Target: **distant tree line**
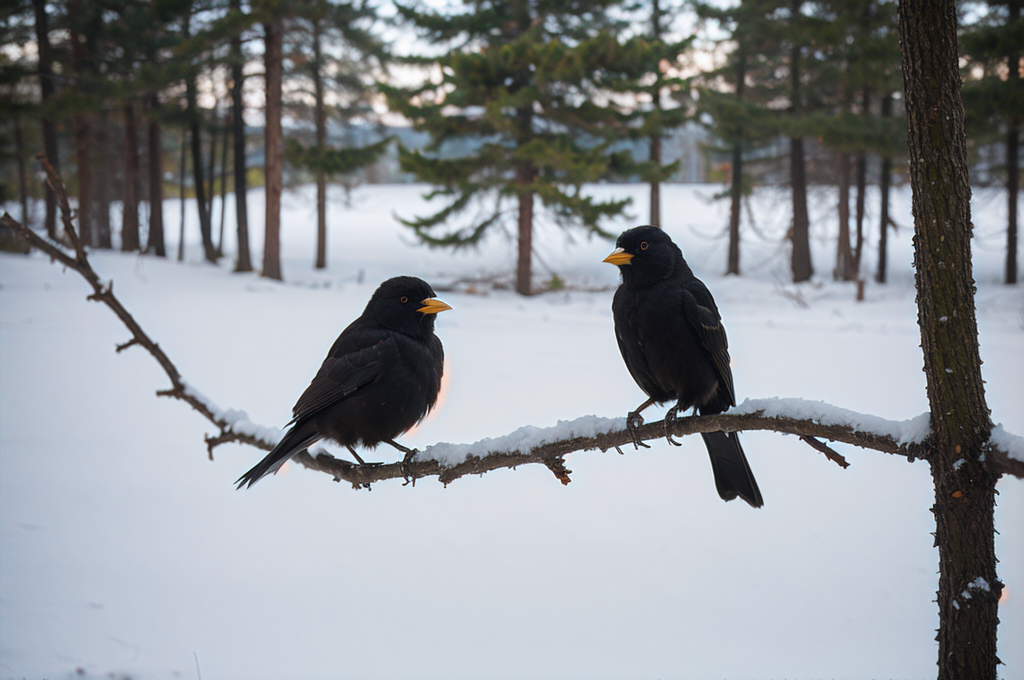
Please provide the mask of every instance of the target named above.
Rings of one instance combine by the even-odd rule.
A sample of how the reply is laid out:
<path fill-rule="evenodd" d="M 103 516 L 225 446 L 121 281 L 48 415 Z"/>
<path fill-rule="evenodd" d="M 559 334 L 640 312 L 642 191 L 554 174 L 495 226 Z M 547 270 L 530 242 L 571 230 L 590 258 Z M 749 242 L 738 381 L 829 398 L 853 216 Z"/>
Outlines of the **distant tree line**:
<path fill-rule="evenodd" d="M 186 196 L 193 198 L 206 260 L 223 258 L 226 203 L 234 200 L 235 271 L 252 271 L 246 188 L 256 182 L 266 189 L 263 276 L 281 279 L 279 235 L 284 166 L 315 183 L 317 199 L 317 268 L 326 267 L 327 187 L 332 181 L 350 185 L 396 143 L 401 170 L 433 186 L 434 213 L 399 216 L 426 245 L 455 248 L 471 246 L 495 228 L 511 229 L 518 241 L 515 290 L 534 293 L 532 232 L 540 210 L 562 226 L 604 235 L 606 222 L 626 210 L 628 200 L 595 200 L 582 186 L 602 180 L 642 181 L 650 186 L 650 223 L 661 225 L 660 185 L 677 174 L 679 162 L 664 162 L 663 141 L 687 123 L 705 125 L 730 204 L 726 272 L 739 275 L 743 200 L 757 184 L 783 183 L 791 196 L 791 276 L 796 283 L 812 278 L 808 184 L 827 183 L 838 186 L 836 248 L 831 270 L 836 280 L 859 280 L 869 232 L 878 236 L 877 282 L 886 280 L 889 189 L 907 161 L 896 2 L 879 0 L 739 0 L 730 6 L 698 0 L 489 0 L 442 11 L 411 0 L 388 17 L 367 0 L 4 0 L 0 8 L 0 200 L 20 202 L 22 222 L 42 224 L 51 238 L 60 237 L 55 199 L 40 181 L 31 155 L 42 150 L 64 174 L 75 197 L 82 238 L 91 246 L 166 255 L 163 200 L 180 198 L 182 230 Z M 1021 0 L 960 3 L 962 86 L 975 181 L 1004 184 L 1008 199 L 1005 282 L 1016 283 L 1020 129 L 1023 109 Z M 399 114 L 430 141 L 420 148 L 407 148 L 385 134 L 384 110 Z M 869 226 L 866 205 L 869 187 L 878 186 L 880 212 Z M 263 122 L 261 138 L 246 135 L 246 106 Z M 410 54 L 395 54 L 396 36 L 416 35 Z M 44 191 L 45 215 L 33 220 L 29 200 Z"/>

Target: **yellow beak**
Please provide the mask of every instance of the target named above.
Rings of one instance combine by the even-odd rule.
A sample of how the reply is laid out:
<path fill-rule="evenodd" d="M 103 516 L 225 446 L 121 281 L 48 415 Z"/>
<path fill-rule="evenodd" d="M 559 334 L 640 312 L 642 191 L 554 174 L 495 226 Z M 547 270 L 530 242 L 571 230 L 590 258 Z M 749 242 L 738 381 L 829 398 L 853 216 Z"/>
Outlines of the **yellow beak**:
<path fill-rule="evenodd" d="M 424 314 L 435 314 L 452 309 L 449 305 L 435 298 L 425 298 L 421 304 L 424 305 L 416 310 L 417 311 Z"/>
<path fill-rule="evenodd" d="M 623 248 L 619 247 L 612 251 L 603 261 L 618 266 L 627 265 L 631 263 L 633 256 L 632 254 L 626 252 Z"/>

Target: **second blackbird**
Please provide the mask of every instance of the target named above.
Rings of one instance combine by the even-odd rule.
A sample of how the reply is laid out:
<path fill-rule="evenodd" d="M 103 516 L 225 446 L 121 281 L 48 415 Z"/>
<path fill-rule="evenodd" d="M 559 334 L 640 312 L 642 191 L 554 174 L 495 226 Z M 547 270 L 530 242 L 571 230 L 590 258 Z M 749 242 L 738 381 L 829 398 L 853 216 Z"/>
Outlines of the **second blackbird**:
<path fill-rule="evenodd" d="M 684 259 L 681 251 L 661 229 L 651 226 L 641 226 L 623 232 L 616 241 L 616 249 L 603 261 L 619 266 L 623 281 L 615 293 L 612 306 L 617 342 L 629 372 L 649 398 L 627 417 L 627 427 L 639 445 L 636 429 L 644 422 L 639 413 L 652 404 L 673 401 L 677 402 L 665 415 L 666 437 L 675 445 L 668 428 L 679 412 L 695 407 L 703 415 L 722 413 L 735 404 L 735 400 L 727 339 L 716 304 L 709 290 L 693 273 Z M 762 507 L 763 500 L 736 433 L 710 432 L 702 435 L 709 453 L 718 494 L 726 501 L 739 497 L 754 507 Z"/>
<path fill-rule="evenodd" d="M 383 282 L 374 293 L 361 316 L 351 323 L 336 340 L 317 374 L 295 404 L 290 428 L 277 446 L 262 460 L 237 481 L 238 488 L 252 485 L 264 476 L 277 471 L 284 462 L 319 439 L 328 438 L 345 446 L 362 463 L 352 447 L 359 444 L 371 448 L 384 441 L 406 453 L 406 461 L 415 453 L 393 440 L 421 420 L 435 404 L 440 389 L 444 356 L 441 342 L 434 333 L 435 314 L 452 308 L 435 298 L 434 292 L 426 282 L 414 277 L 396 277 Z"/>

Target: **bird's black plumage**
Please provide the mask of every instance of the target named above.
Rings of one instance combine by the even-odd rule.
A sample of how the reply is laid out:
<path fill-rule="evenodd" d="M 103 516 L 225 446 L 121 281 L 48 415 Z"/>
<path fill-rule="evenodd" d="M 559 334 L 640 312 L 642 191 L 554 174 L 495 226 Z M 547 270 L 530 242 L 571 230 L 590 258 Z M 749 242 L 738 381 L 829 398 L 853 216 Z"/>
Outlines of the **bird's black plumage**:
<path fill-rule="evenodd" d="M 274 472 L 287 460 L 319 439 L 327 438 L 349 447 L 360 445 L 371 448 L 384 441 L 407 451 L 392 440 L 421 420 L 435 404 L 440 389 L 444 358 L 442 344 L 434 333 L 435 314 L 450 308 L 435 298 L 434 292 L 426 282 L 414 277 L 396 277 L 383 282 L 373 294 L 361 316 L 351 323 L 336 340 L 317 374 L 295 404 L 290 428 L 281 441 L 267 456 L 237 481 L 238 488 L 250 486 L 267 474 Z"/>
<path fill-rule="evenodd" d="M 677 402 L 666 416 L 666 423 L 680 410 L 695 408 L 703 415 L 721 413 L 736 404 L 726 335 L 717 307 L 709 290 L 692 272 L 679 249 L 660 228 L 642 225 L 624 232 L 618 238 L 615 251 L 604 261 L 617 265 L 622 275 L 622 283 L 615 293 L 612 306 L 618 345 L 629 372 L 650 399 L 629 415 L 630 429 L 643 422 L 638 413 L 652 403 Z M 724 501 L 740 497 L 754 507 L 763 506 L 763 500 L 736 433 L 713 432 L 702 434 L 710 456 L 717 489 Z"/>

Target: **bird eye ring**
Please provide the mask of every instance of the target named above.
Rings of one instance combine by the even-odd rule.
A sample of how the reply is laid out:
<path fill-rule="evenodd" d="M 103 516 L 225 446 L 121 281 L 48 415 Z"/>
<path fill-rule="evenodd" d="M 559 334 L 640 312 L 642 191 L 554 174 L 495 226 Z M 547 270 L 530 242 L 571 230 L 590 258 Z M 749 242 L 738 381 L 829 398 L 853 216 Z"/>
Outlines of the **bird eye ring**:
<path fill-rule="evenodd" d="M 645 241 L 640 244 L 641 251 L 642 250 L 647 250 L 649 246 L 648 242 Z"/>
<path fill-rule="evenodd" d="M 401 303 L 405 304 L 406 303 L 408 302 L 408 297 L 406 296 L 402 296 L 400 299 Z"/>

